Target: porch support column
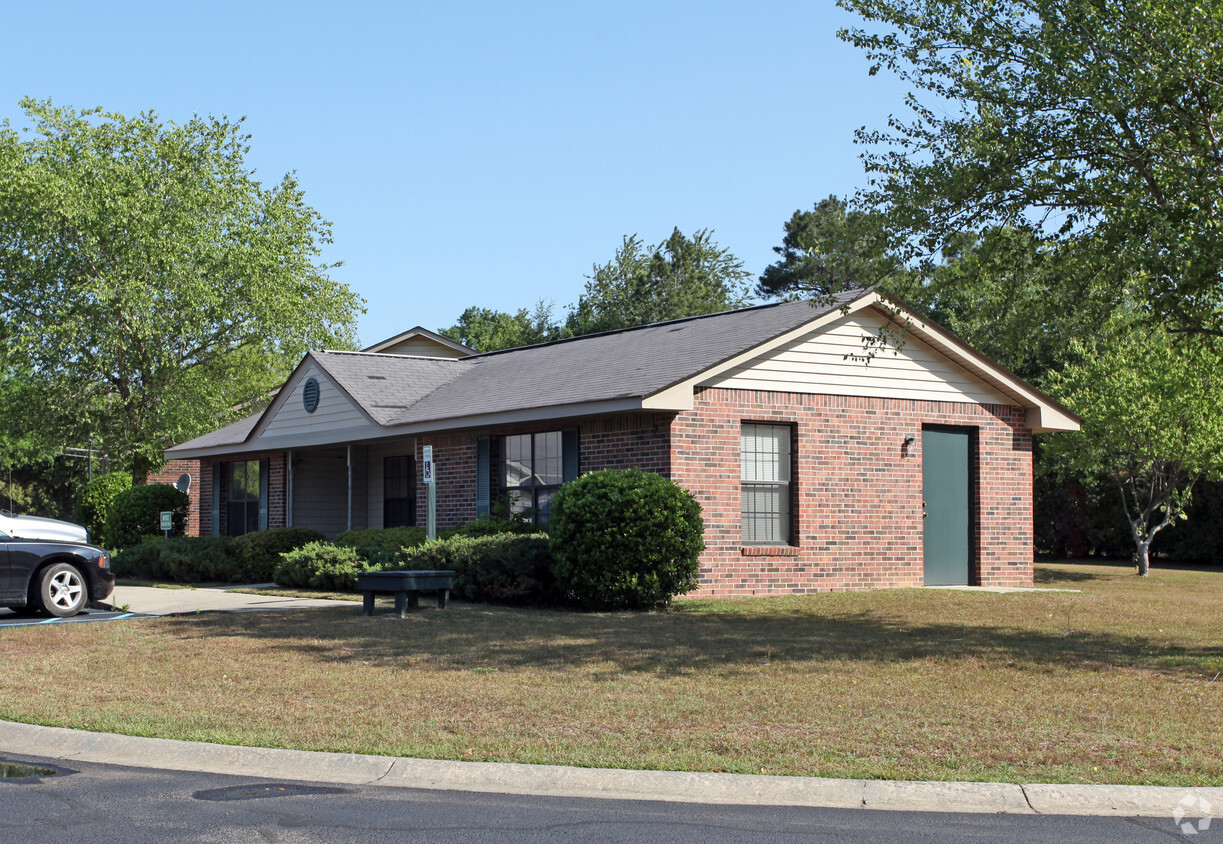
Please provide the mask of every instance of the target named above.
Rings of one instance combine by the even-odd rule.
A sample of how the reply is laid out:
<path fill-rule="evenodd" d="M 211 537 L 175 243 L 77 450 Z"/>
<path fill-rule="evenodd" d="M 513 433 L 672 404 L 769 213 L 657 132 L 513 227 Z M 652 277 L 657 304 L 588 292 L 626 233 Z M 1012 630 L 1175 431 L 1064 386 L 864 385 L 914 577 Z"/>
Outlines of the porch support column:
<path fill-rule="evenodd" d="M 347 444 L 347 530 L 351 531 L 353 528 L 353 475 L 352 444 Z"/>
<path fill-rule="evenodd" d="M 286 454 L 286 499 L 285 503 L 286 511 L 286 526 L 293 527 L 293 505 L 294 483 L 294 473 L 293 462 L 294 452 L 290 449 Z"/>

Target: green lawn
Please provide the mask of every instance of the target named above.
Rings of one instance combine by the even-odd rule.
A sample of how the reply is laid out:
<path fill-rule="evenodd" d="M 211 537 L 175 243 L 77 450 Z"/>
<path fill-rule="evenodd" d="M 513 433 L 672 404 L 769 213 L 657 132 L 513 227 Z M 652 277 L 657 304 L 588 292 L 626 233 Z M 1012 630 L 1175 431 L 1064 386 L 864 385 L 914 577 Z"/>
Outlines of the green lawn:
<path fill-rule="evenodd" d="M 671 612 L 584 614 L 454 604 L 447 611 L 425 608 L 403 621 L 384 613 L 365 619 L 359 607 L 0 629 L 0 718 L 105 731 L 217 742 L 410 756 L 619 767 L 906 779 L 1103 782 L 1196 785 L 1223 785 L 1219 735 L 1223 694 L 1223 571 L 1156 570 L 1144 581 L 1125 565 L 1039 565 L 1039 584 L 1083 591 L 1010 594 L 902 590 L 758 599 L 680 601 Z"/>

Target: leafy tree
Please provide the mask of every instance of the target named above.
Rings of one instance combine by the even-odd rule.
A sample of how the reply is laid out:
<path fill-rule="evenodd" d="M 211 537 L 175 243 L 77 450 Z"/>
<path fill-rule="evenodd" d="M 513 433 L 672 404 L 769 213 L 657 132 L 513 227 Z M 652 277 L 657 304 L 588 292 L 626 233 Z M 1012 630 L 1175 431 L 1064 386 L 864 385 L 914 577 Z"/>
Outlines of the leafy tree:
<path fill-rule="evenodd" d="M 804 297 L 819 298 L 850 289 L 883 284 L 904 273 L 903 261 L 890 245 L 880 214 L 849 209 L 844 201 L 834 195 L 818 202 L 811 211 L 796 210 L 786 223 L 782 245 L 773 249 L 782 258 L 764 270 L 756 287 L 756 294 L 763 298 L 795 299 Z"/>
<path fill-rule="evenodd" d="M 532 313 L 523 308 L 512 314 L 476 306 L 467 308 L 454 326 L 438 331 L 443 335 L 483 352 L 487 352 L 541 343 L 561 338 L 564 332 L 553 316 L 551 303 L 540 299 Z"/>
<path fill-rule="evenodd" d="M 655 246 L 646 245 L 635 235 L 625 237 L 613 260 L 603 265 L 595 265 L 583 293 L 569 314 L 566 327 L 571 336 L 576 336 L 716 312 L 741 307 L 750 301 L 747 273 L 739 259 L 713 241 L 711 231 L 701 228 L 690 239 L 676 228 L 667 240 Z"/>
<path fill-rule="evenodd" d="M 0 318 L 3 355 L 37 377 L 46 393 L 58 397 L 46 418 L 68 430 L 89 430 L 141 480 L 162 462 L 162 449 L 250 411 L 287 373 L 287 369 L 310 346 L 351 344 L 353 322 L 361 302 L 346 286 L 328 279 L 320 247 L 330 241 L 329 225 L 308 205 L 292 173 L 266 189 L 243 163 L 249 139 L 237 122 L 196 116 L 184 124 L 164 123 L 151 111 L 132 118 L 95 109 L 80 112 L 25 98 L 21 103 L 32 128 L 27 138 L 6 121 L 0 125 Z"/>
<path fill-rule="evenodd" d="M 1077 260 L 1038 239 L 1026 228 L 994 227 L 977 234 L 965 233 L 951 238 L 928 273 L 899 273 L 883 284 L 886 289 L 956 333 L 959 337 L 1028 380 L 1040 383 L 1048 372 L 1078 359 L 1071 346 L 1076 339 L 1093 335 L 1117 305 L 1109 291 L 1097 283 L 1098 275 L 1086 260 Z"/>
<path fill-rule="evenodd" d="M 1050 390 L 1085 420 L 1081 432 L 1052 436 L 1046 445 L 1050 458 L 1063 473 L 1087 480 L 1103 478 L 1119 491 L 1135 547 L 1139 575 L 1148 574 L 1150 545 L 1160 531 L 1184 516 L 1196 480 L 1223 471 L 1223 392 L 1217 388 L 1223 376 L 1223 358 L 1203 344 L 1175 343 L 1164 330 L 1136 331 L 1122 328 L 1078 346 L 1083 361 L 1050 376 Z"/>
<path fill-rule="evenodd" d="M 1050 249 L 1090 262 L 1102 283 L 1133 296 L 1148 316 L 1173 330 L 1223 335 L 1223 182 L 1220 110 L 1223 100 L 1223 4 L 1185 4 L 1159 0 L 1106 3 L 1093 0 L 838 0 L 838 5 L 877 25 L 878 32 L 855 27 L 840 36 L 863 50 L 873 63 L 871 73 L 887 67 L 911 86 L 909 118 L 893 116 L 886 131 L 860 131 L 858 140 L 873 147 L 864 159 L 873 181 L 863 200 L 887 211 L 889 227 L 928 259 L 957 233 L 1003 226 L 1026 230 Z"/>

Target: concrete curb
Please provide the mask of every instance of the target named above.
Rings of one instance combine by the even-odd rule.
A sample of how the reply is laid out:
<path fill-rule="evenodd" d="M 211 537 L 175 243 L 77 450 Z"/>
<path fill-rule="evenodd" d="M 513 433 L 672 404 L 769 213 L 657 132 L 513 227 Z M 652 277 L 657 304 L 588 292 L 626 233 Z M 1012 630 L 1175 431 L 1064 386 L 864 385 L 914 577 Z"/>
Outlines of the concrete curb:
<path fill-rule="evenodd" d="M 0 721 L 0 752 L 53 759 L 286 780 L 546 796 L 745 805 L 764 805 L 976 813 L 1050 814 L 1087 816 L 1172 817 L 1178 804 L 1190 797 L 1214 806 L 1223 806 L 1223 788 L 887 781 L 685 772 L 615 770 L 507 763 L 463 762 L 234 746 L 108 734 Z"/>

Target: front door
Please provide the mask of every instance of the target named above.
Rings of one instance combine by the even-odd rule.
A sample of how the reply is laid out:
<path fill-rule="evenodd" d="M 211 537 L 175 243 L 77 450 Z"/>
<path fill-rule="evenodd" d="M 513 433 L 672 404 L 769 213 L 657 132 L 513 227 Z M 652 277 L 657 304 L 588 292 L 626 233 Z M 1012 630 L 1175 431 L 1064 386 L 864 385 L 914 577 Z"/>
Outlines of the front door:
<path fill-rule="evenodd" d="M 927 428 L 922 431 L 924 581 L 925 585 L 970 585 L 972 558 L 970 472 L 970 431 Z"/>

